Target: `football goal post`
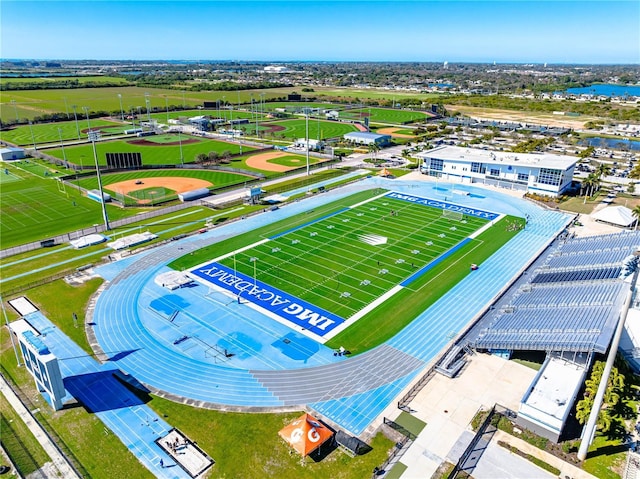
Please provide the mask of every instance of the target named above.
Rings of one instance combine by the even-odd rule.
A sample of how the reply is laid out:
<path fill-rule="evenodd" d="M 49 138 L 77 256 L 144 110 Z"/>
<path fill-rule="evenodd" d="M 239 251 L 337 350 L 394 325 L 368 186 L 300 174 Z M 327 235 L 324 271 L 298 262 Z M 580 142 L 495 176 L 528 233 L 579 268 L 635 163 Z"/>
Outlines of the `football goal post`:
<path fill-rule="evenodd" d="M 449 210 L 447 209 L 443 209 L 442 216 L 444 218 L 450 219 L 453 220 L 460 221 L 462 220 L 464 216 L 462 212 Z"/>

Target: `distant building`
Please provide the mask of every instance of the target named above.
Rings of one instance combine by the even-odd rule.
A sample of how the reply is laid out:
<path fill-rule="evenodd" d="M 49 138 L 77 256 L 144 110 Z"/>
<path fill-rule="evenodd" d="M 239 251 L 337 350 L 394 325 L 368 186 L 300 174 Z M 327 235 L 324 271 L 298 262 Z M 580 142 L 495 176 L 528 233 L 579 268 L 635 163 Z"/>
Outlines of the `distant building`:
<path fill-rule="evenodd" d="M 359 145 L 367 145 L 375 144 L 379 146 L 385 146 L 391 143 L 391 135 L 380 134 L 368 132 L 351 132 L 344 135 L 343 138 L 346 140 Z"/>
<path fill-rule="evenodd" d="M 198 130 L 202 131 L 206 131 L 209 129 L 209 125 L 210 123 L 209 119 L 203 116 L 195 116 L 197 117 L 192 117 L 188 119 L 188 121 L 191 125 L 195 126 Z"/>
<path fill-rule="evenodd" d="M 9 147 L 0 149 L 0 161 L 12 161 L 19 160 L 25 158 L 25 151 L 23 148 Z"/>
<path fill-rule="evenodd" d="M 265 67 L 264 67 L 263 71 L 266 73 L 285 73 L 289 72 L 289 71 L 288 67 L 280 65 L 270 65 Z"/>
<path fill-rule="evenodd" d="M 550 196 L 558 196 L 570 187 L 578 158 L 569 156 L 544 153 L 520 153 L 502 152 L 452 146 L 444 146 L 419 153 L 415 156 L 422 159 L 421 172 L 430 176 L 463 183 L 479 183 L 510 188 Z"/>
<path fill-rule="evenodd" d="M 311 139 L 310 137 L 308 140 L 304 138 L 300 138 L 295 141 L 293 146 L 296 148 L 306 149 L 307 141 L 308 141 L 309 150 L 319 150 L 323 148 L 324 144 L 323 140 Z"/>
<path fill-rule="evenodd" d="M 339 112 L 335 110 L 332 110 L 325 113 L 325 115 L 326 119 L 331 120 L 337 120 L 339 117 Z"/>

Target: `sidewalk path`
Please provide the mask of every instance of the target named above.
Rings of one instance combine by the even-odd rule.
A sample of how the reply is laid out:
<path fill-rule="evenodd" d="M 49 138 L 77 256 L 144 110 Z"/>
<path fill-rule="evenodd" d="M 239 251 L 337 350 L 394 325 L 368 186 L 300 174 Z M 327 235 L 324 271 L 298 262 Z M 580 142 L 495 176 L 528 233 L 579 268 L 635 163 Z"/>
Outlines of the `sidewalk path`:
<path fill-rule="evenodd" d="M 494 442 L 502 441 L 507 443 L 519 450 L 523 452 L 539 459 L 555 467 L 561 471 L 559 477 L 569 477 L 573 479 L 597 479 L 596 477 L 585 471 L 553 455 L 534 446 L 519 438 L 509 434 L 499 429 L 492 438 Z"/>
<path fill-rule="evenodd" d="M 5 377 L 0 374 L 0 391 L 7 400 L 22 419 L 42 447 L 52 460 L 53 464 L 59 473 L 59 477 L 63 477 L 66 479 L 81 479 L 63 454 L 59 450 L 39 424 L 16 395 L 6 381 Z"/>

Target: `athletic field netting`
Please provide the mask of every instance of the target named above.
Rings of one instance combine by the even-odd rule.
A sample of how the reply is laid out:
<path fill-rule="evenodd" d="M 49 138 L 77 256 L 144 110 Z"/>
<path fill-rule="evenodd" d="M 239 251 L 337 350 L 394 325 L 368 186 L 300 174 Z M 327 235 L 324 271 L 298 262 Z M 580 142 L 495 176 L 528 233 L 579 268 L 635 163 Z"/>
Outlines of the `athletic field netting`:
<path fill-rule="evenodd" d="M 454 204 L 394 193 L 387 193 L 258 241 L 249 247 L 238 250 L 193 269 L 192 274 L 205 281 L 266 309 L 276 316 L 323 338 L 350 318 L 359 317 L 365 309 L 401 286 L 411 288 L 412 281 L 428 270 L 432 264 L 466 242 L 473 233 L 496 218 L 497 214 L 466 208 L 461 219 L 451 219 L 443 215 L 443 209 L 461 210 Z"/>

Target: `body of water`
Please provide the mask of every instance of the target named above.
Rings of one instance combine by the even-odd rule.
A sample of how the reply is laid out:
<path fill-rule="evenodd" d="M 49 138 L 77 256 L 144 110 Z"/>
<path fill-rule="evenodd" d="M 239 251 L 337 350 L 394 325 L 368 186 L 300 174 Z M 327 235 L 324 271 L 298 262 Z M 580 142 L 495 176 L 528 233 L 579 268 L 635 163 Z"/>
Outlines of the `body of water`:
<path fill-rule="evenodd" d="M 629 149 L 633 151 L 640 151 L 640 141 L 634 140 L 612 138 L 594 137 L 590 137 L 583 140 L 583 144 L 596 147 L 596 148 L 619 149 Z"/>
<path fill-rule="evenodd" d="M 575 88 L 570 88 L 566 90 L 566 93 L 578 95 L 585 94 L 600 96 L 618 97 L 629 96 L 633 96 L 640 97 L 640 86 L 634 86 L 611 84 L 595 84 L 587 87 Z"/>

